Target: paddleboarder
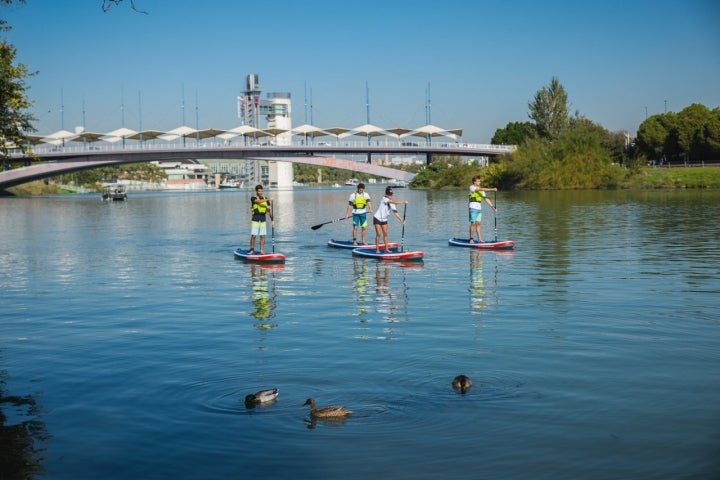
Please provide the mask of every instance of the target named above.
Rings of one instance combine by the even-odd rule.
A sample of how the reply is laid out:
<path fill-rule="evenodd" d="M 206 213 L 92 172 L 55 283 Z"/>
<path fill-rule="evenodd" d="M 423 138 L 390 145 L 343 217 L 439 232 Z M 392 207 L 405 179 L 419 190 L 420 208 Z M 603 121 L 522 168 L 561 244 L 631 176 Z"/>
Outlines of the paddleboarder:
<path fill-rule="evenodd" d="M 349 218 L 351 213 L 353 218 L 352 225 L 352 235 L 353 245 L 358 245 L 357 240 L 357 229 L 361 228 L 361 245 L 366 245 L 367 213 L 372 213 L 372 205 L 370 196 L 364 191 L 365 187 L 364 183 L 357 184 L 357 190 L 350 195 L 344 218 Z"/>
<path fill-rule="evenodd" d="M 271 224 L 274 225 L 272 210 L 271 208 L 272 198 L 263 196 L 263 186 L 260 184 L 255 187 L 255 196 L 251 197 L 251 211 L 252 215 L 251 224 L 251 232 L 250 247 L 247 254 L 251 255 L 255 253 L 254 249 L 257 236 L 259 238 L 259 244 L 260 254 L 264 256 L 265 239 L 267 232 L 267 222 L 266 217 L 270 216 Z"/>
<path fill-rule="evenodd" d="M 393 192 L 392 188 L 388 186 L 385 191 L 385 195 L 382 199 L 373 217 L 373 223 L 376 231 L 375 242 L 376 252 L 380 253 L 379 243 L 381 232 L 383 237 L 383 241 L 385 245 L 385 253 L 390 252 L 388 233 L 388 222 L 391 212 L 404 226 L 405 222 L 394 205 L 403 204 L 408 205 L 407 201 L 392 200 Z"/>
<path fill-rule="evenodd" d="M 474 238 L 476 232 L 479 244 L 484 242 L 481 229 L 482 207 L 482 202 L 485 201 L 496 212 L 495 207 L 490 199 L 485 194 L 486 191 L 497 191 L 497 188 L 485 188 L 481 187 L 481 183 L 479 175 L 472 178 L 472 184 L 469 188 L 469 243 L 475 243 Z"/>

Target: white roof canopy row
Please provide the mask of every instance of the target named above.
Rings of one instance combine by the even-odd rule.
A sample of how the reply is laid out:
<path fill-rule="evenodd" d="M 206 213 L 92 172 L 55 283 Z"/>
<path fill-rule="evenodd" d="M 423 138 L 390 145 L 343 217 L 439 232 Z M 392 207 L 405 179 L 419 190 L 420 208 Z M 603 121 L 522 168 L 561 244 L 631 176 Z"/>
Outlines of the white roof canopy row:
<path fill-rule="evenodd" d="M 398 139 L 412 136 L 425 138 L 445 136 L 457 140 L 462 136 L 462 129 L 447 130 L 433 125 L 426 125 L 417 129 L 397 128 L 385 129 L 374 125 L 366 124 L 352 129 L 339 127 L 321 128 L 309 124 L 305 124 L 289 130 L 274 128 L 265 130 L 243 125 L 227 130 L 211 128 L 199 130 L 186 126 L 182 126 L 166 132 L 155 130 L 149 130 L 137 131 L 126 128 L 117 129 L 111 132 L 103 133 L 81 131 L 71 132 L 64 129 L 45 136 L 39 135 L 26 135 L 29 144 L 44 144 L 61 145 L 67 142 L 84 142 L 89 143 L 101 141 L 113 143 L 126 140 L 137 140 L 144 141 L 158 139 L 172 141 L 183 138 L 205 139 L 215 137 L 226 140 L 239 136 L 258 138 L 289 133 L 296 136 L 317 137 L 328 135 L 334 136 L 338 139 L 353 136 L 362 136 L 366 137 L 387 136 Z"/>

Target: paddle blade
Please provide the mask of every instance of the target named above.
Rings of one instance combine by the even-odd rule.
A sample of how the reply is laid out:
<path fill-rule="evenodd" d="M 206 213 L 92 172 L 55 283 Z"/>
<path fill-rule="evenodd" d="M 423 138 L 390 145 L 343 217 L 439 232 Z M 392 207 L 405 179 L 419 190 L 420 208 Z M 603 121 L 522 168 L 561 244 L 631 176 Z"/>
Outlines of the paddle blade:
<path fill-rule="evenodd" d="M 317 224 L 319 225 L 315 225 L 310 228 L 313 230 L 317 230 L 321 228 L 324 224 Z"/>

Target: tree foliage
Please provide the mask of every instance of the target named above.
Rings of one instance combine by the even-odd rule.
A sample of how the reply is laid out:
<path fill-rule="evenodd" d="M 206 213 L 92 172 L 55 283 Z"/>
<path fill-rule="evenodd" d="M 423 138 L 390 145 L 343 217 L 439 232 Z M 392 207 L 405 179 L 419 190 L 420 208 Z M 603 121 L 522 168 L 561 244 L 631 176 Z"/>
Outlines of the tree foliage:
<path fill-rule="evenodd" d="M 626 171 L 616 161 L 619 153 L 608 147 L 615 145 L 616 137 L 599 125 L 585 118 L 578 117 L 569 121 L 556 139 L 541 138 L 531 139 L 520 145 L 515 152 L 501 162 L 500 178 L 497 183 L 499 188 L 554 189 L 571 189 L 614 188 L 625 177 Z"/>
<path fill-rule="evenodd" d="M 503 128 L 497 129 L 491 141 L 491 144 L 498 145 L 521 145 L 526 139 L 536 138 L 538 135 L 538 131 L 536 125 L 531 122 L 510 122 Z"/>
<path fill-rule="evenodd" d="M 530 112 L 529 117 L 536 122 L 538 131 L 542 136 L 550 138 L 558 138 L 563 129 L 568 125 L 568 96 L 564 88 L 560 83 L 557 77 L 552 77 L 550 85 L 542 87 L 535 95 L 534 100 L 528 104 Z"/>
<path fill-rule="evenodd" d="M 720 157 L 720 108 L 709 110 L 706 106 L 698 104 L 692 104 L 678 113 L 671 112 L 654 115 L 645 120 L 638 128 L 636 144 L 640 153 L 653 160 L 693 162 L 704 161 L 717 161 Z"/>
<path fill-rule="evenodd" d="M 26 66 L 15 63 L 16 51 L 15 47 L 2 39 L 0 43 L 0 157 L 7 159 L 10 148 L 22 148 L 25 144 L 25 134 L 36 130 L 31 123 L 36 120 L 28 111 L 33 103 L 26 95 L 27 86 L 25 81 L 35 74 L 28 71 Z M 0 31 L 7 31 L 11 28 L 4 20 L 0 20 Z M 2 0 L 0 5 L 10 5 L 14 0 Z M 18 3 L 24 3 L 24 0 L 19 0 Z"/>

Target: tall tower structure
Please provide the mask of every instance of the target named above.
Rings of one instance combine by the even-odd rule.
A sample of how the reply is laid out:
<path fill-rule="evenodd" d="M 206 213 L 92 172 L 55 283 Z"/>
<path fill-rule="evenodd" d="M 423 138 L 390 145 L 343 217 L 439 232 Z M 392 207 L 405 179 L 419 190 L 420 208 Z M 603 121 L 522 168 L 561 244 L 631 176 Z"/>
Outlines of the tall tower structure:
<path fill-rule="evenodd" d="M 291 94 L 288 92 L 268 92 L 266 100 L 261 101 L 260 108 L 261 113 L 265 115 L 267 125 L 266 129 L 271 132 L 276 132 L 271 141 L 277 145 L 290 145 L 292 137 L 290 130 L 292 129 L 291 106 Z M 269 164 L 270 183 L 271 187 L 284 188 L 291 188 L 293 180 L 292 162 L 270 161 Z"/>
<path fill-rule="evenodd" d="M 260 108 L 260 95 L 261 93 L 259 79 L 259 75 L 255 74 L 251 74 L 246 76 L 246 87 L 242 96 L 238 97 L 238 115 L 242 125 L 247 125 L 256 128 L 260 128 L 259 124 Z"/>
<path fill-rule="evenodd" d="M 238 114 L 241 124 L 260 129 L 278 132 L 275 136 L 269 137 L 269 141 L 277 145 L 290 145 L 292 136 L 290 132 L 292 126 L 290 93 L 285 92 L 267 93 L 267 100 L 261 100 L 261 93 L 259 75 L 251 74 L 246 76 L 246 87 L 243 95 L 238 97 Z M 251 161 L 249 176 L 256 182 L 268 183 L 270 187 L 283 188 L 291 188 L 293 179 L 292 164 L 288 162 L 274 161 Z M 260 123 L 261 116 L 265 116 L 267 127 L 262 127 Z"/>

